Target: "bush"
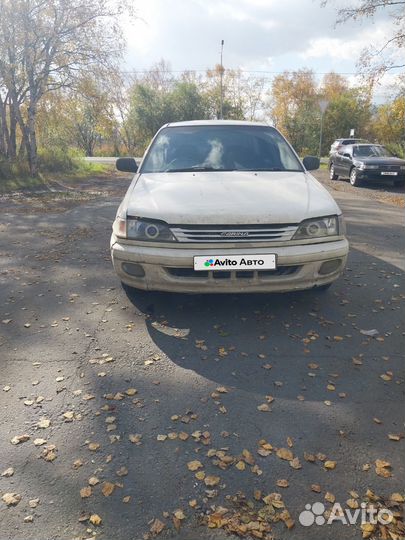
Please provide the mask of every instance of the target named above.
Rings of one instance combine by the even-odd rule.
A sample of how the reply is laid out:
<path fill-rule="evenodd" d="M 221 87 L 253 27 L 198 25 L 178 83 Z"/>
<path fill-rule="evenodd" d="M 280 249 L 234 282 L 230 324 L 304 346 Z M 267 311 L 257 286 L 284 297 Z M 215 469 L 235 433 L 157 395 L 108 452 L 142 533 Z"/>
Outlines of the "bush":
<path fill-rule="evenodd" d="M 82 157 L 79 152 L 71 149 L 64 149 L 57 147 L 52 147 L 48 148 L 41 148 L 38 153 L 39 169 L 44 172 L 73 172 L 78 171 L 81 167 L 80 158 Z"/>
<path fill-rule="evenodd" d="M 384 145 L 392 154 L 403 159 L 405 159 L 405 145 L 400 143 L 389 143 L 385 145 Z"/>
<path fill-rule="evenodd" d="M 29 170 L 28 165 L 24 162 L 8 161 L 0 159 L 0 180 L 5 180 L 17 178 L 24 178 L 29 177 Z"/>

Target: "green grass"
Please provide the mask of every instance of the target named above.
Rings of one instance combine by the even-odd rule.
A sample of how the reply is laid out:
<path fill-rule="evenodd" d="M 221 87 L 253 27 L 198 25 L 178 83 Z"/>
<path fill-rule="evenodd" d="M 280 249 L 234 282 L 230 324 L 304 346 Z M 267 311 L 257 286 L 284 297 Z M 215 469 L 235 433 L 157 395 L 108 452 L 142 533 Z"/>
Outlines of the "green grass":
<path fill-rule="evenodd" d="M 39 177 L 35 178 L 29 177 L 19 177 L 21 178 L 5 179 L 0 179 L 0 194 L 3 194 L 15 191 L 35 189 L 41 187 L 41 186 L 45 187 L 43 179 Z"/>
<path fill-rule="evenodd" d="M 25 191 L 34 190 L 42 187 L 45 189 L 47 184 L 52 182 L 52 180 L 78 180 L 88 178 L 94 176 L 110 176 L 115 167 L 109 164 L 96 163 L 77 158 L 75 161 L 74 167 L 68 170 L 59 169 L 52 167 L 53 171 L 43 170 L 38 177 L 34 178 L 23 172 L 19 171 L 12 171 L 10 178 L 0 178 L 0 194 L 9 193 L 15 191 Z"/>
<path fill-rule="evenodd" d="M 65 171 L 64 169 L 48 171 L 44 171 L 44 176 L 49 179 L 56 178 L 66 178 L 73 179 L 78 178 L 83 178 L 92 176 L 108 174 L 115 170 L 115 165 L 103 163 L 88 162 L 79 158 L 75 160 L 75 167 L 70 170 Z"/>

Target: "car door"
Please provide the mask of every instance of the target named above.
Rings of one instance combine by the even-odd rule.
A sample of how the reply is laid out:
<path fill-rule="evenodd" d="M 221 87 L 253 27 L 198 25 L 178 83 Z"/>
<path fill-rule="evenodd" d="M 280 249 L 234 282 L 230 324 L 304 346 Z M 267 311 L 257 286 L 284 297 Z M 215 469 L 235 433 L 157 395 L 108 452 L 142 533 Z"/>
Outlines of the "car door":
<path fill-rule="evenodd" d="M 336 174 L 341 175 L 342 173 L 343 152 L 345 151 L 344 148 L 340 147 L 338 151 L 336 153 L 333 158 L 333 162 L 335 171 Z"/>
<path fill-rule="evenodd" d="M 340 151 L 342 152 L 340 166 L 340 170 L 339 174 L 344 177 L 349 177 L 350 175 L 350 171 L 352 167 L 353 159 L 353 147 L 350 147 L 346 146 Z"/>

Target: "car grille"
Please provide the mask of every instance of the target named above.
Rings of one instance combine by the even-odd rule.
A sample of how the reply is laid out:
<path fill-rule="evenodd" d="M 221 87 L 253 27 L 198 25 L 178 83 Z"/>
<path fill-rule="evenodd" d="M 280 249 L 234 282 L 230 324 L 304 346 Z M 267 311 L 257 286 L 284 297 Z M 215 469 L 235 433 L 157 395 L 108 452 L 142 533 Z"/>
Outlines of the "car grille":
<path fill-rule="evenodd" d="M 280 266 L 276 269 L 272 270 L 238 271 L 196 271 L 192 268 L 186 268 L 182 267 L 178 268 L 174 267 L 166 267 L 165 269 L 167 273 L 175 277 L 198 280 L 205 279 L 211 279 L 215 280 L 222 279 L 231 279 L 235 280 L 244 279 L 260 280 L 280 276 L 289 276 L 294 274 L 302 267 L 297 265 L 292 265 L 290 266 Z"/>
<path fill-rule="evenodd" d="M 262 242 L 291 240 L 299 224 L 273 224 L 271 225 L 191 225 L 171 226 L 171 231 L 179 242 L 221 243 L 240 242 Z"/>
<path fill-rule="evenodd" d="M 379 170 L 384 171 L 400 172 L 400 166 L 398 165 L 379 165 Z"/>

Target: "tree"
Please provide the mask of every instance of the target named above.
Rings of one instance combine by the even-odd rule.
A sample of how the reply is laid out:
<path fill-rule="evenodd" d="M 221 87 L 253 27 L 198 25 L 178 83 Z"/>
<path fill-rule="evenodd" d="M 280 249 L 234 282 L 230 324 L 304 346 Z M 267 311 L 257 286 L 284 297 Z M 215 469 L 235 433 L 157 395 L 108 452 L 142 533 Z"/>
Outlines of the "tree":
<path fill-rule="evenodd" d="M 322 155 L 326 154 L 330 145 L 335 139 L 340 137 L 349 136 L 351 128 L 355 130 L 355 136 L 360 137 L 367 138 L 369 131 L 372 112 L 371 97 L 371 91 L 369 87 L 351 87 L 347 79 L 340 75 L 333 72 L 324 75 L 319 91 L 319 95 L 327 99 L 329 103 L 324 115 L 323 128 L 323 142 L 321 151 Z"/>
<path fill-rule="evenodd" d="M 36 176 L 38 169 L 37 138 L 36 122 L 39 105 L 46 94 L 61 88 L 74 86 L 78 76 L 84 71 L 93 71 L 97 74 L 109 68 L 120 55 L 123 48 L 123 42 L 119 27 L 119 16 L 123 8 L 112 0 L 0 0 L 0 81 L 8 97 L 8 109 L 10 114 L 9 131 L 17 122 L 21 132 L 22 148 L 25 149 L 31 174 Z M 14 145 L 15 139 L 9 143 Z"/>
<path fill-rule="evenodd" d="M 372 132 L 375 138 L 378 142 L 389 146 L 394 152 L 402 154 L 403 157 L 405 153 L 405 95 L 397 97 L 390 102 L 377 107 L 375 113 L 372 123 Z"/>
<path fill-rule="evenodd" d="M 354 129 L 356 137 L 368 138 L 371 118 L 371 100 L 362 94 L 361 90 L 356 89 L 346 89 L 346 91 L 331 100 L 325 112 L 324 119 L 322 155 L 327 154 L 330 145 L 336 138 L 343 137 L 348 137 L 351 129 Z"/>
<path fill-rule="evenodd" d="M 389 70 L 405 68 L 404 56 L 405 40 L 405 0 L 356 0 L 352 6 L 339 8 L 337 12 L 337 19 L 336 24 L 343 24 L 350 20 L 373 19 L 378 12 L 384 11 L 391 21 L 390 33 L 382 44 L 378 45 L 373 45 L 363 50 L 359 60 L 360 69 L 369 79 L 373 83 L 377 81 Z M 321 5 L 331 4 L 331 0 L 322 0 Z"/>
<path fill-rule="evenodd" d="M 207 101 L 203 95 L 199 90 L 198 86 L 193 82 L 178 81 L 174 86 L 168 97 L 170 104 L 168 108 L 173 115 L 173 121 L 183 121 L 203 119 L 207 118 L 208 110 Z"/>
<path fill-rule="evenodd" d="M 270 100 L 270 114 L 276 127 L 286 136 L 298 152 L 308 151 L 316 153 L 319 135 L 320 112 L 318 102 L 317 87 L 314 74 L 311 70 L 304 69 L 294 72 L 285 72 L 275 77 L 272 84 Z"/>

